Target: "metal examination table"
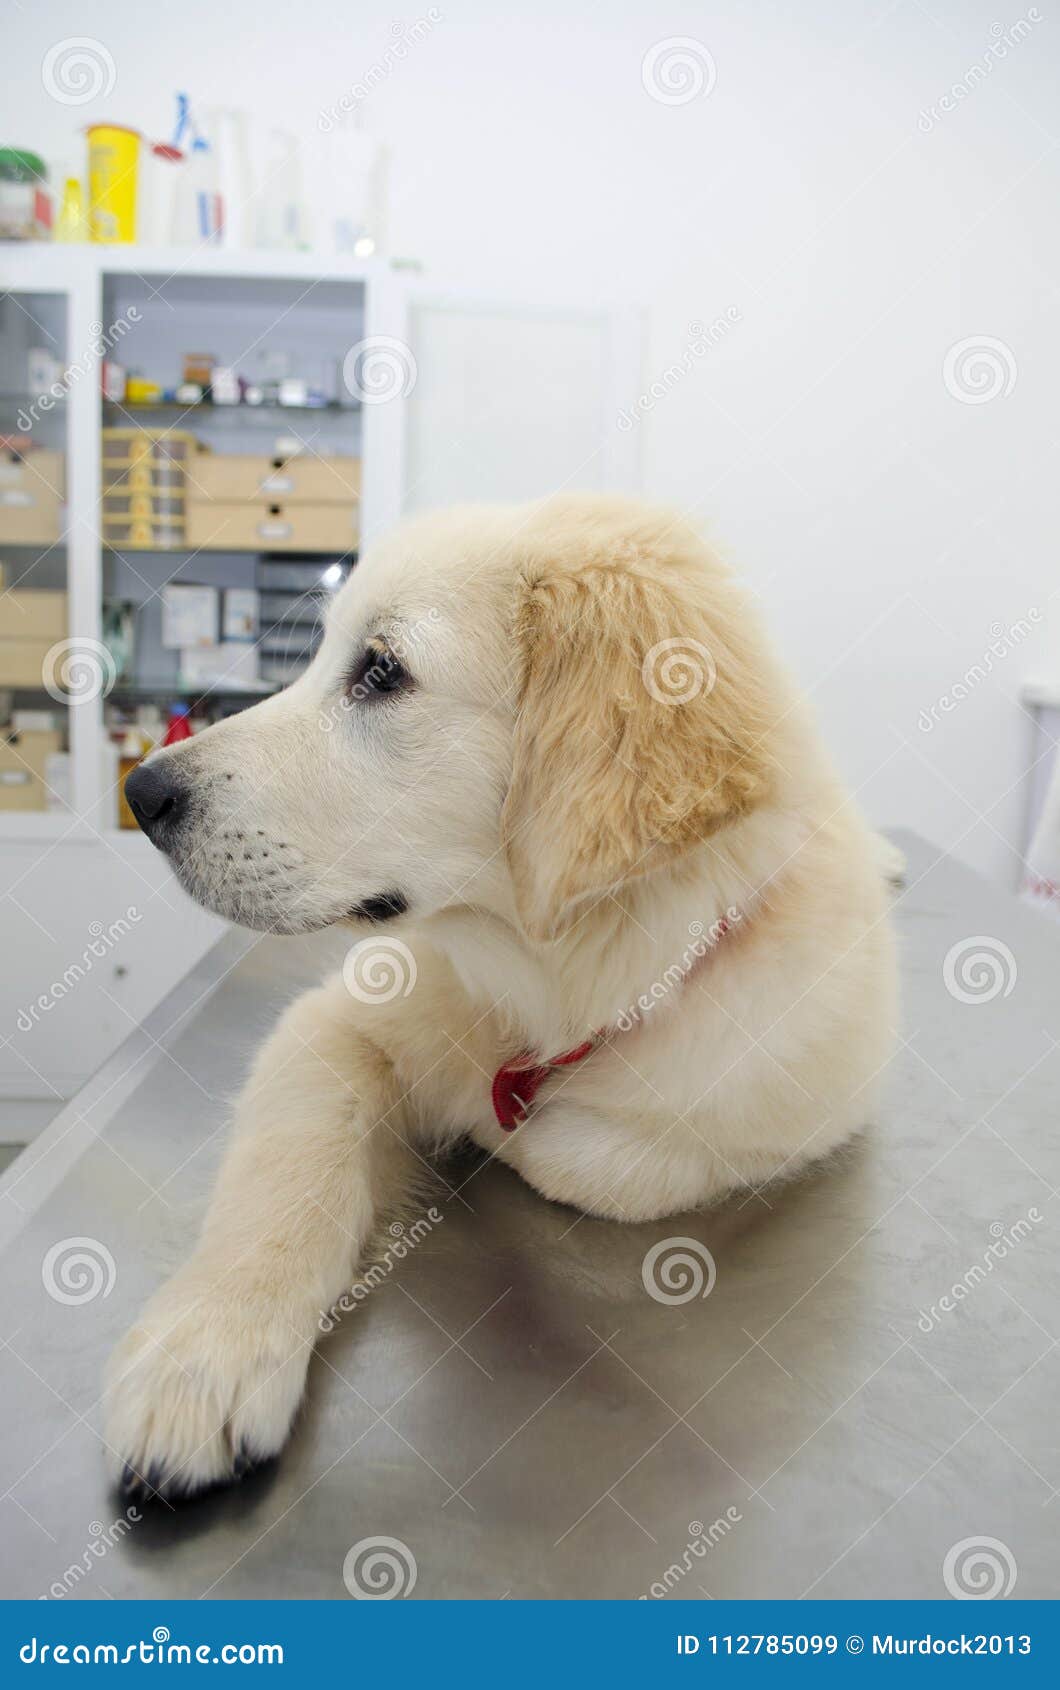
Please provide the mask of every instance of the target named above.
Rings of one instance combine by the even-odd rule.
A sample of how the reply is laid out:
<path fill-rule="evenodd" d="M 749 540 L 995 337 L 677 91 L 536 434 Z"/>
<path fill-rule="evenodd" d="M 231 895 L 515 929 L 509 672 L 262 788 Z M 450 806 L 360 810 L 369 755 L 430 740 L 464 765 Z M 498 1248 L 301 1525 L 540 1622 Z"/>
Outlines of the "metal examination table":
<path fill-rule="evenodd" d="M 1038 1599 L 1059 1594 L 1060 1210 L 1060 932 L 925 843 L 902 836 L 911 864 L 896 910 L 904 960 L 904 1037 L 877 1124 L 849 1151 L 796 1183 L 666 1222 L 623 1229 L 544 1202 L 507 1170 L 469 1158 L 445 1169 L 437 1224 L 323 1345 L 310 1370 L 308 1402 L 284 1459 L 243 1484 L 172 1512 L 156 1504 L 127 1532 L 112 1530 L 124 1507 L 105 1483 L 98 1400 L 102 1361 L 151 1288 L 186 1251 L 221 1149 L 227 1102 L 276 1010 L 346 947 L 334 934 L 309 942 L 229 935 L 9 1171 L 1 1187 L 5 1346 L 0 1353 L 3 1597 L 37 1597 L 56 1585 L 77 1597 L 348 1598 L 343 1560 L 362 1539 L 395 1539 L 417 1566 L 412 1598 L 634 1598 L 653 1589 L 680 1597 L 944 1597 L 955 1579 Z M 641 1263 L 656 1242 L 681 1235 L 708 1244 L 718 1273 L 711 1295 L 663 1306 L 645 1292 Z M 115 1264 L 111 1291 L 68 1305 L 46 1294 L 41 1267 L 54 1245 L 74 1237 L 101 1243 Z M 1000 966 L 974 989 L 961 946 L 979 935 Z"/>

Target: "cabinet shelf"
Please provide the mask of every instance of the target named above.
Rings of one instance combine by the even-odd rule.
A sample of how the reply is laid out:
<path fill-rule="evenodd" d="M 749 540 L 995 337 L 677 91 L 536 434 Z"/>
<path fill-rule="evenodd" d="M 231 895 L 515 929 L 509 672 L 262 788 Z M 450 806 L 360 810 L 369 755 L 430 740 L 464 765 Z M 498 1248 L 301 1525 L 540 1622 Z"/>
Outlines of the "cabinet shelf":
<path fill-rule="evenodd" d="M 102 401 L 104 416 L 125 416 L 171 414 L 205 416 L 228 419 L 237 418 L 241 421 L 264 413 L 273 418 L 278 414 L 289 413 L 299 415 L 359 415 L 362 409 L 360 403 L 332 400 L 316 404 L 284 404 L 278 401 L 263 401 L 258 404 L 245 403 L 221 404 L 205 399 L 185 403 L 175 400 L 129 402 L 106 399 Z"/>
<path fill-rule="evenodd" d="M 281 689 L 277 684 L 263 681 L 243 683 L 216 681 L 186 683 L 176 679 L 160 678 L 117 683 L 107 694 L 108 699 L 118 702 L 172 698 L 190 700 L 210 698 L 256 698 L 269 696 Z"/>

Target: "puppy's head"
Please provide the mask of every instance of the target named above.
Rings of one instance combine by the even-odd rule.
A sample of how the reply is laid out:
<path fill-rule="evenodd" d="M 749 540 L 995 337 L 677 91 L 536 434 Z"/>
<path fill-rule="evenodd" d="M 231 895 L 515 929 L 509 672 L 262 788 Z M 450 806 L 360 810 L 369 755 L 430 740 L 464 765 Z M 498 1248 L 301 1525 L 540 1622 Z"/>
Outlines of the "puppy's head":
<path fill-rule="evenodd" d="M 283 693 L 147 761 L 125 787 L 140 825 L 169 856 L 184 887 L 209 908 L 251 927 L 293 934 L 345 919 L 372 922 L 472 905 L 518 920 L 536 941 L 558 937 L 599 897 L 676 859 L 764 800 L 773 782 L 767 742 L 776 708 L 771 666 L 745 602 L 696 537 L 663 514 L 630 501 L 582 496 L 531 507 L 467 509 L 412 521 L 366 554 L 330 607 L 322 646 L 305 676 Z"/>

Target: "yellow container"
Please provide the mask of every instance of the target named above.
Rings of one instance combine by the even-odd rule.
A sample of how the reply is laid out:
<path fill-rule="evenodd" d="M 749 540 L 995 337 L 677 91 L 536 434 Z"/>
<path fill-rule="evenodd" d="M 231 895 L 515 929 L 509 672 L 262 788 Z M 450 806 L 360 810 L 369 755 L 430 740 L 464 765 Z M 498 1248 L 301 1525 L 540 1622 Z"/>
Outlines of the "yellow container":
<path fill-rule="evenodd" d="M 96 243 L 117 244 L 134 242 L 136 235 L 137 177 L 141 136 L 137 131 L 117 125 L 95 125 L 88 128 L 89 197 L 89 239 Z"/>

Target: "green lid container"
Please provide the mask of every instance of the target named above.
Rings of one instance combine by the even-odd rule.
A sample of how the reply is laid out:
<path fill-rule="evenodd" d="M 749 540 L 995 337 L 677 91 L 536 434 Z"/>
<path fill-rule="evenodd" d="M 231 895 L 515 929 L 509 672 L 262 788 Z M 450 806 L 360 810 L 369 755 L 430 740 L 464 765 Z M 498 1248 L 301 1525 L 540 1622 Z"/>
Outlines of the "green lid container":
<path fill-rule="evenodd" d="M 0 180 L 19 183 L 47 182 L 47 168 L 43 159 L 33 151 L 6 147 L 0 147 Z"/>

